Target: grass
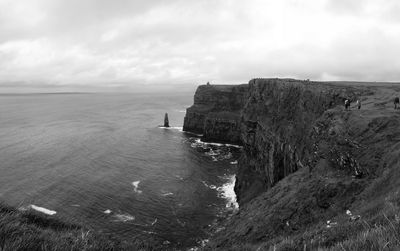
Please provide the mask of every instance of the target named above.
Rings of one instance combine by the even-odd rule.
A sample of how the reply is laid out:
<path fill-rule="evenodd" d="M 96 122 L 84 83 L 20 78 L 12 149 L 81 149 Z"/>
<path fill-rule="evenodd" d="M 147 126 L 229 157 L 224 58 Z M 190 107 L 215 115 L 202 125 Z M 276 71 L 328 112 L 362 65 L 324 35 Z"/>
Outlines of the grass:
<path fill-rule="evenodd" d="M 400 209 L 397 204 L 386 200 L 380 204 L 381 208 L 370 215 L 361 216 L 361 220 L 351 221 L 348 216 L 344 213 L 333 220 L 337 222 L 337 225 L 327 229 L 325 222 L 321 222 L 316 226 L 306 231 L 293 236 L 282 236 L 266 242 L 238 245 L 233 246 L 229 250 L 286 251 L 310 250 L 325 251 L 347 251 L 356 250 L 371 251 L 380 250 L 378 251 L 400 250 Z"/>
<path fill-rule="evenodd" d="M 13 250 L 28 250 L 32 251 L 39 250 L 128 250 L 153 250 L 157 248 L 138 239 L 134 239 L 127 241 L 120 240 L 117 238 L 98 233 L 94 231 L 81 226 L 60 221 L 56 218 L 38 213 L 33 211 L 20 211 L 6 205 L 0 203 L 0 251 Z"/>

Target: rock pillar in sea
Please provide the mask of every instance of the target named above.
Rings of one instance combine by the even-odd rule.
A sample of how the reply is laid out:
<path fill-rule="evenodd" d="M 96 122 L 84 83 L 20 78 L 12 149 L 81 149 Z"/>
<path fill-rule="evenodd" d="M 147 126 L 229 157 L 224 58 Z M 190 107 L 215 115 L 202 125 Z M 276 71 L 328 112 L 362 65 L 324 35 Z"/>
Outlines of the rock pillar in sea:
<path fill-rule="evenodd" d="M 165 113 L 164 122 L 164 127 L 169 127 L 168 113 Z"/>

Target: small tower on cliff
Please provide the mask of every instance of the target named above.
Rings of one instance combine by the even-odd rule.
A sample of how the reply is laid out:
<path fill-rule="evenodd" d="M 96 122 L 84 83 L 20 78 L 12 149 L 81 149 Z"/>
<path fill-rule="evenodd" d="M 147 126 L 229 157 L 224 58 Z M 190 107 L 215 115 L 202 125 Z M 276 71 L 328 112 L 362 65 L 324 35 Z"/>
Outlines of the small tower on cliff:
<path fill-rule="evenodd" d="M 169 127 L 169 124 L 168 113 L 165 113 L 164 122 L 164 127 Z"/>

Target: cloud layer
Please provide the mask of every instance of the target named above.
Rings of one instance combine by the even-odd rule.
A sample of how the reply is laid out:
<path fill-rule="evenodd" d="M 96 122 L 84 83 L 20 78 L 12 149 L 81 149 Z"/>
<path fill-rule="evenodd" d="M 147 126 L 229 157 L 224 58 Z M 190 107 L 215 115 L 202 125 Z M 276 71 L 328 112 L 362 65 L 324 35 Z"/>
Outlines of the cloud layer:
<path fill-rule="evenodd" d="M 316 1 L 300 0 L 284 0 L 280 1 L 260 0 L 244 1 L 226 0 L 222 1 L 208 0 L 113 0 L 28 0 L 22 1 L 0 0 L 0 90 L 35 88 L 105 89 L 132 90 L 146 86 L 161 88 L 171 84 L 193 85 L 210 81 L 216 83 L 242 83 L 253 77 L 291 77 L 330 80 L 399 81 L 400 77 L 399 67 L 400 21 L 400 4 L 393 0 L 320 0 Z"/>

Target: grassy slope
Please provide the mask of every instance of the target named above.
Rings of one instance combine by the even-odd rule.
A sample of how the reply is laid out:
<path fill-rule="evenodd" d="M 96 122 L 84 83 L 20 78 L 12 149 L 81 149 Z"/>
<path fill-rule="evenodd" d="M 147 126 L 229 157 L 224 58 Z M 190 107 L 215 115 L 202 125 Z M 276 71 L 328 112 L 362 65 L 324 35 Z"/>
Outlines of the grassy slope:
<path fill-rule="evenodd" d="M 296 235 L 280 236 L 267 242 L 259 243 L 233 245 L 229 250 L 272 250 L 276 251 L 303 250 L 337 251 L 350 250 L 362 250 L 366 251 L 383 250 L 400 250 L 400 212 L 399 207 L 387 202 L 379 212 L 374 215 L 365 216 L 353 222 L 347 215 L 342 215 L 337 217 L 332 220 L 338 224 L 329 228 L 322 222 L 313 228 Z"/>
<path fill-rule="evenodd" d="M 62 222 L 53 217 L 41 214 L 31 211 L 20 211 L 0 203 L 0 250 L 92 250 L 153 250 L 152 246 L 146 244 L 139 240 L 125 241 L 121 241 L 92 231 L 79 226 Z"/>

